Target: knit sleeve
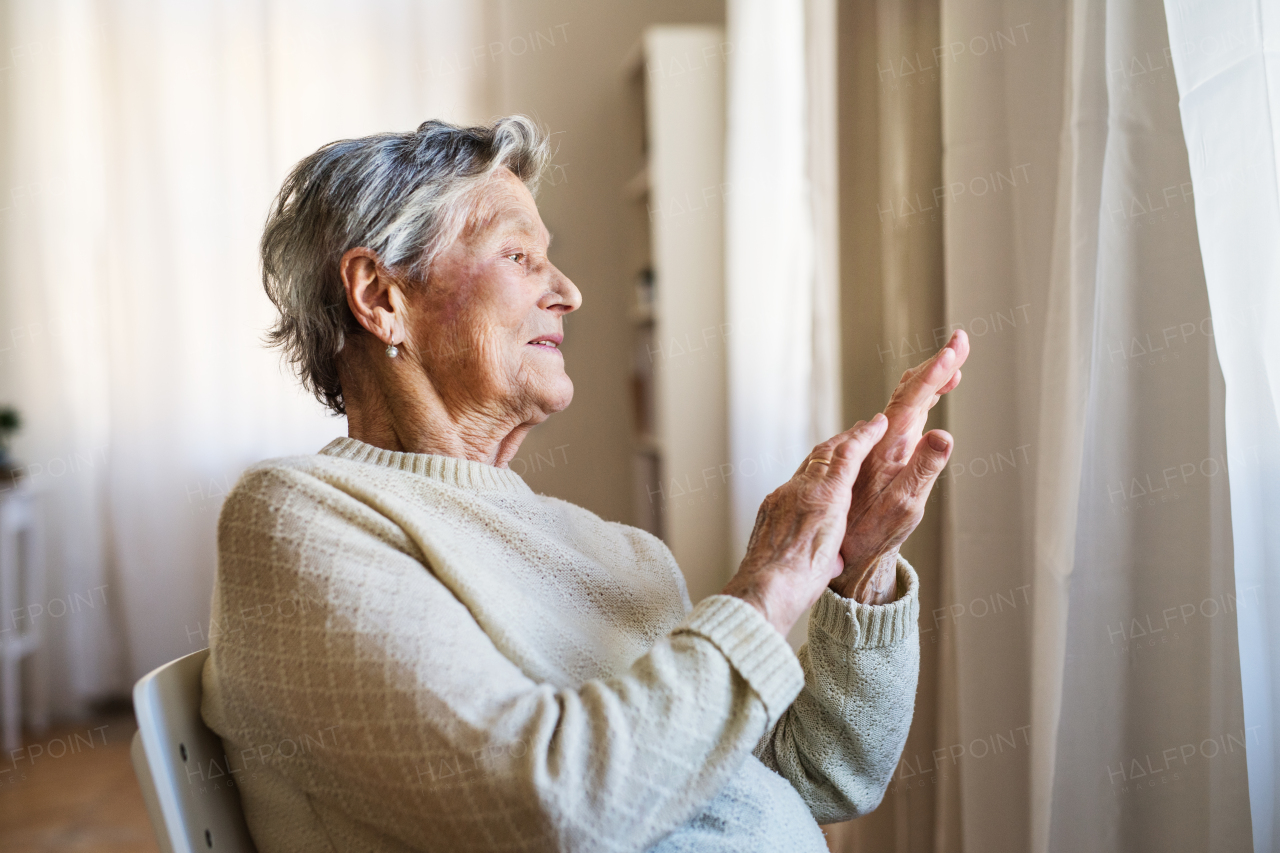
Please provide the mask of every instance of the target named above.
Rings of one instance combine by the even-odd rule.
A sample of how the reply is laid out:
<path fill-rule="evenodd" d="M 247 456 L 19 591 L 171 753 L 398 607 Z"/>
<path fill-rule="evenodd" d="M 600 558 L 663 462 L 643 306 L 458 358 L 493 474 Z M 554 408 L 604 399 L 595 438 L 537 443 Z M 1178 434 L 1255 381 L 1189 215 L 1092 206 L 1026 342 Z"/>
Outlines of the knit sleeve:
<path fill-rule="evenodd" d="M 643 851 L 695 815 L 740 767 L 765 731 L 778 720 L 803 685 L 803 672 L 787 644 L 752 607 L 737 599 L 713 595 L 621 675 L 571 686 L 535 682 L 503 655 L 461 602 L 432 574 L 422 553 L 390 520 L 348 495 L 295 469 L 266 469 L 247 474 L 225 502 L 219 526 L 219 560 L 203 712 L 208 725 L 223 737 L 234 765 L 236 753 L 297 791 L 332 836 L 355 819 L 414 850 Z M 246 818 L 255 837 L 269 835 L 271 815 L 246 800 Z M 301 743 L 310 734 L 311 749 L 262 749 L 260 744 Z"/>
<path fill-rule="evenodd" d="M 918 578 L 909 564 L 899 556 L 897 581 L 900 597 L 889 605 L 867 606 L 825 590 L 810 615 L 807 641 L 798 654 L 805 673 L 805 685 L 796 701 L 754 750 L 765 764 L 792 782 L 820 824 L 843 821 L 868 813 L 879 804 L 905 744 L 912 717 L 919 669 Z"/>

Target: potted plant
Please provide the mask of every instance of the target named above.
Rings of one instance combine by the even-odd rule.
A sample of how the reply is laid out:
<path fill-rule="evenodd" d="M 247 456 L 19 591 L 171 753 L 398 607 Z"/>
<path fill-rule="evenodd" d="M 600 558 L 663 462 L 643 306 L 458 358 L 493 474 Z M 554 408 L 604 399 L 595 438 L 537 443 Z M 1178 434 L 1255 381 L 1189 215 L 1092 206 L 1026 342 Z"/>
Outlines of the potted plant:
<path fill-rule="evenodd" d="M 21 418 L 17 409 L 11 406 L 1 406 L 0 411 L 0 479 L 16 480 L 21 469 L 14 465 L 10 455 L 10 442 L 13 436 L 21 428 Z"/>

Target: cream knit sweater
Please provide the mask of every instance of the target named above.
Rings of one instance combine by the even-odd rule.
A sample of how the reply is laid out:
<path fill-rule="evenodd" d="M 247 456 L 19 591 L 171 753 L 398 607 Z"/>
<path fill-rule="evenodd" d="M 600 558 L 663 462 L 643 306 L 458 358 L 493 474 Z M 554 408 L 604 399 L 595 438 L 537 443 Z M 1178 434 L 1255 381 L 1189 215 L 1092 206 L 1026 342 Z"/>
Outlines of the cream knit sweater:
<path fill-rule="evenodd" d="M 219 559 L 202 711 L 207 724 L 222 737 L 259 853 L 335 851 L 826 851 L 819 823 L 848 819 L 876 807 L 904 744 L 912 714 L 918 667 L 917 580 L 907 563 L 899 563 L 899 600 L 886 606 L 863 606 L 826 591 L 811 613 L 807 646 L 797 655 L 756 610 L 735 597 L 716 595 L 691 608 L 681 574 L 666 546 L 650 535 L 533 491 L 513 472 L 455 458 L 389 452 L 343 437 L 312 456 L 272 460 L 249 469 L 226 500 L 219 524 Z"/>

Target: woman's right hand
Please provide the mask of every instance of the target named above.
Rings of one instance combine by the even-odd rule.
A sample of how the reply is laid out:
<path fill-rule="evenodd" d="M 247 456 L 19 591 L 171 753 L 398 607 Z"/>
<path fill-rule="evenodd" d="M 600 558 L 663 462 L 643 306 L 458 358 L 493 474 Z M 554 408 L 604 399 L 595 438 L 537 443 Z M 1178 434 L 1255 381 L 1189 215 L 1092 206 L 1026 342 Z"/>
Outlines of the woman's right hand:
<path fill-rule="evenodd" d="M 784 636 L 845 567 L 839 551 L 845 534 L 853 487 L 863 460 L 884 434 L 888 423 L 883 414 L 877 414 L 870 422 L 860 424 L 816 446 L 790 480 L 766 497 L 760 508 L 742 565 L 722 593 L 738 597 L 755 607 Z"/>

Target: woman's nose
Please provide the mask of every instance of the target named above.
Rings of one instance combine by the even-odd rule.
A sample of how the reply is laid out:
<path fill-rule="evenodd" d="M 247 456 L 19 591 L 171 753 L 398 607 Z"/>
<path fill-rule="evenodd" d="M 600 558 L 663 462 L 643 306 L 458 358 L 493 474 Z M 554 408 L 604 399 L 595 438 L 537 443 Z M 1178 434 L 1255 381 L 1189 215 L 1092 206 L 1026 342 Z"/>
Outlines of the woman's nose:
<path fill-rule="evenodd" d="M 574 283 L 566 276 L 555 268 L 552 279 L 552 290 L 541 301 L 540 307 L 547 309 L 557 306 L 561 307 L 564 313 L 568 313 L 578 309 L 582 303 L 582 295 Z"/>

